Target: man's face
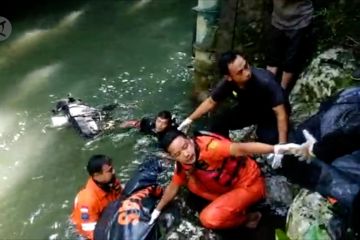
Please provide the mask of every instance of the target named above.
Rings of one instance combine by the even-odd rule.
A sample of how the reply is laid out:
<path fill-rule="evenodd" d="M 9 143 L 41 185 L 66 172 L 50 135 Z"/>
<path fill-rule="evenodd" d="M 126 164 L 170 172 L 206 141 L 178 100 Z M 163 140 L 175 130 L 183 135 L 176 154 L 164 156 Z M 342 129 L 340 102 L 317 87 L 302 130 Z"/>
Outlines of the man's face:
<path fill-rule="evenodd" d="M 169 122 L 169 120 L 164 118 L 158 117 L 157 116 L 155 123 L 155 132 L 159 133 L 160 132 L 164 131 L 168 126 Z"/>
<path fill-rule="evenodd" d="M 244 85 L 251 77 L 251 72 L 250 67 L 246 60 L 242 57 L 238 55 L 237 56 L 236 58 L 232 63 L 228 64 L 229 75 L 230 79 L 234 81 L 236 84 L 240 85 Z"/>
<path fill-rule="evenodd" d="M 195 146 L 195 145 L 192 139 L 186 138 L 182 136 L 177 136 L 179 137 L 175 138 L 169 146 L 168 149 L 169 154 L 177 161 L 183 164 L 192 164 L 196 161 Z"/>
<path fill-rule="evenodd" d="M 110 183 L 113 178 L 115 175 L 115 170 L 112 165 L 106 164 L 105 163 L 102 167 L 102 172 L 100 173 L 95 173 L 93 177 L 96 181 L 102 183 L 107 184 L 105 183 Z"/>

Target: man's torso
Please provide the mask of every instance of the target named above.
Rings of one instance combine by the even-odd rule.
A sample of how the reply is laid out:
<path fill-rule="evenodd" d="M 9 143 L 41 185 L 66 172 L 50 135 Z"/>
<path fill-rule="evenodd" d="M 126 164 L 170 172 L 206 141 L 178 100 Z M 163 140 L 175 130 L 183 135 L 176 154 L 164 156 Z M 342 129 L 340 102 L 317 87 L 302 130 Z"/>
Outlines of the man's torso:
<path fill-rule="evenodd" d="M 265 69 L 261 69 L 252 67 L 252 76 L 244 88 L 240 88 L 232 81 L 222 80 L 214 89 L 211 95 L 214 101 L 218 102 L 222 101 L 226 98 L 229 97 L 233 98 L 237 102 L 239 107 L 243 110 L 244 113 L 249 113 L 260 114 L 265 112 L 268 113 L 272 112 L 272 108 L 276 106 L 284 103 L 284 99 L 283 92 L 279 84 L 275 80 L 273 75 Z"/>

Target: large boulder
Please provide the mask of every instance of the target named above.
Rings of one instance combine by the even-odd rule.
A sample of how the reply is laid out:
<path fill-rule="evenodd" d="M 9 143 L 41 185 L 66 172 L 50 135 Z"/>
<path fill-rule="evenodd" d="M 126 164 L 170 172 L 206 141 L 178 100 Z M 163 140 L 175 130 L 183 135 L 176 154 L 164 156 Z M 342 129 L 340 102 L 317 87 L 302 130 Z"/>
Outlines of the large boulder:
<path fill-rule="evenodd" d="M 300 76 L 290 96 L 290 100 L 292 105 L 293 115 L 292 117 L 298 122 L 302 121 L 316 112 L 319 108 L 321 102 L 338 91 L 354 84 L 354 83 L 351 79 L 351 74 L 355 67 L 355 60 L 351 51 L 340 48 L 332 48 L 322 53 L 315 57 L 307 68 Z"/>
<path fill-rule="evenodd" d="M 323 197 L 318 193 L 309 191 L 305 189 L 302 189 L 295 198 L 289 209 L 287 216 L 286 234 L 291 240 L 314 239 L 329 240 L 338 239 L 340 233 L 343 226 L 341 221 L 332 209 L 334 209 L 327 199 Z"/>

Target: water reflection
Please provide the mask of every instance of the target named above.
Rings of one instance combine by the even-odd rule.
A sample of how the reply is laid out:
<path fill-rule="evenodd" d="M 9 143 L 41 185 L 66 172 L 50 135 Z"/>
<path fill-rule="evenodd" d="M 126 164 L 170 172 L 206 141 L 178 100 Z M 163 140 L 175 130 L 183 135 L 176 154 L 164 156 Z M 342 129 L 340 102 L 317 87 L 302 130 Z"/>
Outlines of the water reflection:
<path fill-rule="evenodd" d="M 67 221 L 76 194 L 86 181 L 87 173 L 84 167 L 89 157 L 96 153 L 106 153 L 112 157 L 119 177 L 124 183 L 128 179 L 132 172 L 141 161 L 143 156 L 154 150 L 153 140 L 140 135 L 137 130 L 111 132 L 91 141 L 84 141 L 72 128 L 54 129 L 48 128 L 52 109 L 56 101 L 70 93 L 93 106 L 99 106 L 118 102 L 118 107 L 113 113 L 114 118 L 123 120 L 136 119 L 148 114 L 154 114 L 163 109 L 168 109 L 183 117 L 189 104 L 187 98 L 188 90 L 191 83 L 191 73 L 187 67 L 191 60 L 187 52 L 190 48 L 192 29 L 191 12 L 193 1 L 170 1 L 128 1 L 104 2 L 91 1 L 80 11 L 70 9 L 62 13 L 55 13 L 62 18 L 57 21 L 48 21 L 57 10 L 42 18 L 29 20 L 23 27 L 23 31 L 12 35 L 16 39 L 11 39 L 0 46 L 0 71 L 2 78 L 2 87 L 0 91 L 0 210 L 0 231 L 2 237 L 17 239 L 73 239 L 74 235 Z M 144 4 L 131 14 L 127 14 L 135 3 Z M 148 7 L 152 11 L 139 11 Z M 95 35 L 93 29 L 100 29 Z M 162 35 L 154 35 L 153 31 Z"/>
<path fill-rule="evenodd" d="M 71 12 L 63 17 L 59 22 L 59 23 L 52 28 L 46 29 L 33 29 L 27 31 L 21 35 L 7 46 L 1 49 L 0 64 L 0 68 L 12 63 L 19 58 L 23 57 L 35 47 L 39 47 L 43 43 L 59 36 L 57 36 L 64 33 L 71 27 L 72 27 L 79 18 L 83 13 L 83 10 Z"/>

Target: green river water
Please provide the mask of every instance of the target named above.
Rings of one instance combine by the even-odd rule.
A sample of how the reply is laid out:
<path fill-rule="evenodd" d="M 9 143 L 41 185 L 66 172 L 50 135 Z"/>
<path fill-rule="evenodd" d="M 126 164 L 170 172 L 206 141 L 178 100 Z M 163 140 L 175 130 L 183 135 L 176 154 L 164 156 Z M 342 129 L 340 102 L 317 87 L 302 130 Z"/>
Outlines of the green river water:
<path fill-rule="evenodd" d="M 113 133 L 90 142 L 83 139 L 72 129 L 52 129 L 48 127 L 54 102 L 70 93 L 90 104 L 96 106 L 112 103 L 118 103 L 119 107 L 114 113 L 115 117 L 125 119 L 134 119 L 166 109 L 173 111 L 183 117 L 190 111 L 189 100 L 191 85 L 191 73 L 187 66 L 191 63 L 191 45 L 194 14 L 191 9 L 196 3 L 190 0 L 157 0 L 119 1 L 84 1 L 77 7 L 63 7 L 59 10 L 55 7 L 46 10 L 32 18 L 28 17 L 12 21 L 12 35 L 0 44 L 0 239 L 61 239 L 74 238 L 69 232 L 67 220 L 76 194 L 86 181 L 87 175 L 84 167 L 92 154 L 104 153 L 111 156 L 114 160 L 118 176 L 123 182 L 127 180 L 131 171 L 141 159 L 143 151 L 148 145 L 149 139 L 134 131 Z"/>

